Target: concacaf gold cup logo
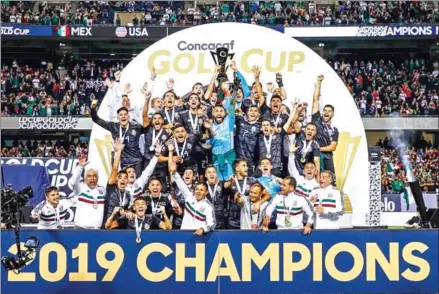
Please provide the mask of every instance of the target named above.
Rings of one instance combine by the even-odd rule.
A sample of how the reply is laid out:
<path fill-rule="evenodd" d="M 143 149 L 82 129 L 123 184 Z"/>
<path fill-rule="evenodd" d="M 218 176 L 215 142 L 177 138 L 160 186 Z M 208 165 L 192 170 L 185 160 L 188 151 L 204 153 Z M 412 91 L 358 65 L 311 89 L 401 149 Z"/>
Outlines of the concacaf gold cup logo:
<path fill-rule="evenodd" d="M 166 82 L 171 78 L 175 81 L 174 90 L 180 97 L 191 91 L 193 85 L 198 82 L 206 86 L 210 83 L 216 63 L 210 54 L 218 47 L 228 47 L 229 53 L 233 53 L 238 68 L 250 85 L 254 80 L 251 69 L 255 64 L 261 68 L 260 80 L 266 92 L 266 83 L 276 83 L 275 74 L 281 72 L 287 97 L 284 103 L 288 106 L 295 100 L 308 103 L 307 112 L 310 116 L 314 89 L 318 75 L 325 75 L 321 90 L 320 105 L 332 104 L 336 110 L 332 123 L 340 131 L 339 139 L 334 158 L 337 182 L 337 187 L 345 193 L 345 212 L 341 224 L 345 227 L 366 225 L 366 216 L 369 200 L 367 143 L 363 123 L 353 100 L 341 79 L 323 59 L 309 48 L 298 41 L 272 29 L 254 25 L 231 23 L 221 23 L 197 26 L 180 31 L 161 40 L 148 47 L 128 64 L 121 73 L 119 88 L 108 91 L 100 107 L 98 114 L 104 121 L 109 119 L 108 101 L 110 96 L 122 91 L 125 84 L 130 83 L 132 91 L 129 95 L 132 107 L 144 105 L 144 96 L 141 91 L 143 84 L 149 81 L 152 67 L 155 67 L 158 76 L 155 80 L 152 97 L 161 97 L 167 90 Z M 100 171 L 100 184 L 105 185 L 110 171 L 111 141 L 111 134 L 95 124 L 92 131 L 89 159 L 94 167 Z M 230 68 L 227 73 L 230 81 L 233 81 L 233 73 Z"/>

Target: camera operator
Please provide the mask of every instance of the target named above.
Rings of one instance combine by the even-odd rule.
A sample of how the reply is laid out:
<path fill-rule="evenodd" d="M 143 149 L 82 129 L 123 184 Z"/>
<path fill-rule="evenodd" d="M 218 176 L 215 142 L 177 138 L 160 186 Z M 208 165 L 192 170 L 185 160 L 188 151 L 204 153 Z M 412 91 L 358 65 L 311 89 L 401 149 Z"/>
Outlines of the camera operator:
<path fill-rule="evenodd" d="M 45 195 L 46 199 L 40 203 L 32 210 L 31 215 L 31 220 L 38 221 L 38 229 L 63 229 L 64 221 L 68 208 L 73 205 L 74 198 L 60 199 L 59 189 L 54 186 L 49 186 L 45 191 Z"/>

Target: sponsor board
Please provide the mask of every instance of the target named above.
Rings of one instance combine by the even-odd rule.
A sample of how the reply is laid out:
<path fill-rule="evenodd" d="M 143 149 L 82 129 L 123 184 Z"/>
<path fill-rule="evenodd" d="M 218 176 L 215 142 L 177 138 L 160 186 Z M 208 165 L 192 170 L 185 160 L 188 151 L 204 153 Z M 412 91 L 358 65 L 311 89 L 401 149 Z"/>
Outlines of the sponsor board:
<path fill-rule="evenodd" d="M 65 38 L 72 37 L 91 37 L 93 36 L 92 31 L 92 27 L 72 26 L 56 26 L 54 29 L 56 33 L 59 37 L 67 37 Z"/>
<path fill-rule="evenodd" d="M 4 37 L 34 37 L 51 36 L 52 34 L 52 27 L 50 26 L 27 25 L 2 25 L 1 28 L 1 36 Z"/>
<path fill-rule="evenodd" d="M 28 117 L 24 116 L 18 118 L 18 129 L 27 129 L 50 130 L 68 130 L 77 129 L 78 124 L 79 120 L 79 117 L 66 116 L 44 117 Z"/>
<path fill-rule="evenodd" d="M 1 270 L 2 280 L 1 293 L 65 293 L 67 288 L 70 293 L 312 293 L 438 293 L 438 230 L 391 231 L 387 230 L 315 231 L 307 237 L 299 231 L 273 231 L 266 234 L 259 231 L 227 231 L 213 232 L 203 236 L 195 236 L 189 231 L 152 232 L 142 231 L 142 244 L 136 244 L 134 230 L 118 230 L 111 232 L 100 230 L 77 230 L 51 231 L 21 230 L 22 241 L 33 235 L 41 239 L 40 246 L 34 259 L 18 274 Z M 13 234 L 2 231 L 2 256 L 17 253 Z"/>
<path fill-rule="evenodd" d="M 417 212 L 417 207 L 412 194 L 410 191 L 407 194 L 403 193 L 385 193 L 381 194 L 381 212 Z M 438 208 L 437 198 L 437 194 L 431 193 L 423 193 L 423 197 L 425 204 L 427 208 Z"/>
<path fill-rule="evenodd" d="M 181 96 L 191 91 L 193 85 L 198 82 L 207 86 L 211 79 L 215 65 L 211 55 L 212 49 L 221 46 L 228 46 L 229 52 L 234 54 L 239 69 L 250 84 L 254 79 L 250 68 L 255 65 L 260 66 L 262 71 L 260 77 L 262 85 L 275 81 L 276 72 L 282 73 L 288 98 L 285 104 L 290 105 L 296 97 L 309 105 L 308 113 L 311 112 L 312 99 L 317 76 L 321 74 L 325 75 L 321 93 L 321 104 L 332 104 L 335 108 L 334 125 L 339 129 L 340 135 L 337 150 L 335 154 L 335 165 L 337 177 L 337 186 L 345 193 L 346 213 L 342 221 L 343 226 L 359 226 L 366 225 L 365 215 L 368 209 L 369 196 L 367 143 L 363 124 L 355 104 L 344 84 L 328 64 L 318 55 L 300 42 L 271 29 L 254 25 L 230 23 L 220 23 L 192 27 L 173 34 L 149 46 L 127 65 L 122 72 L 121 82 L 114 86 L 114 93 L 122 92 L 123 84 L 130 83 L 133 90 L 130 94 L 130 100 L 133 105 L 141 107 L 145 101 L 140 90 L 147 79 L 145 74 L 154 66 L 158 75 L 155 83 L 153 96 L 160 96 L 167 90 L 166 81 L 171 77 L 175 80 L 174 91 Z M 94 167 L 100 170 L 100 184 L 104 186 L 111 167 L 111 134 L 95 124 L 92 130 L 89 153 Z M 109 121 L 108 102 L 113 91 L 108 91 L 97 114 L 103 119 Z M 228 72 L 229 80 L 233 80 L 231 68 Z"/>
<path fill-rule="evenodd" d="M 127 36 L 130 37 L 148 37 L 148 29 L 145 27 L 117 27 L 115 31 L 115 35 L 118 37 L 122 37 L 122 38 Z"/>
<path fill-rule="evenodd" d="M 432 37 L 439 36 L 439 25 L 390 25 L 386 26 L 378 25 L 371 26 L 367 25 L 368 26 L 357 26 L 335 27 L 285 27 L 285 33 L 287 36 L 300 38 L 323 37 L 335 38 L 338 37 L 362 37 L 360 38 L 369 37 Z"/>

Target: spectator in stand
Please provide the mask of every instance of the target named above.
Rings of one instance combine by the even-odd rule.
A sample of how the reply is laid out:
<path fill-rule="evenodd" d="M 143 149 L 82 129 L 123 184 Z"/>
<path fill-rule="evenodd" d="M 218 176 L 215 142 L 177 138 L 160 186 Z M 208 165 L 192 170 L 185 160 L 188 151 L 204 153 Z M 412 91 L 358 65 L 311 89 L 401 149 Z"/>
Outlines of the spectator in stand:
<path fill-rule="evenodd" d="M 439 156 L 439 151 L 437 147 L 432 146 L 431 142 L 426 142 L 422 145 L 422 148 L 417 148 L 413 146 L 409 148 L 405 151 L 405 154 L 409 155 L 414 171 L 414 173 L 420 184 L 423 191 L 435 191 L 439 178 L 439 164 L 438 160 Z M 384 142 L 380 141 L 376 144 L 382 148 L 381 156 L 382 172 L 382 190 L 385 191 L 402 192 L 404 188 L 408 185 L 407 180 L 403 166 L 401 156 L 394 147 L 390 140 L 384 140 Z M 419 141 L 416 145 L 418 147 L 419 147 Z M 424 141 L 422 138 L 420 142 Z"/>
<path fill-rule="evenodd" d="M 344 60 L 340 60 L 329 61 L 329 63 L 344 81 L 358 106 L 362 115 L 380 116 L 385 115 L 436 115 L 438 112 L 438 94 L 439 90 L 438 71 L 437 61 L 433 62 L 423 59 L 406 59 L 399 62 L 388 60 L 360 61 L 356 60 L 350 61 Z"/>
<path fill-rule="evenodd" d="M 383 24 L 394 23 L 398 24 L 435 23 L 439 22 L 439 12 L 432 1 L 413 2 L 397 1 L 376 2 L 372 1 L 336 1 L 330 4 L 321 4 L 314 1 L 303 2 L 277 1 L 240 1 L 232 2 L 224 1 L 221 6 L 200 4 L 196 7 L 190 7 L 184 10 L 184 1 L 124 1 L 80 1 L 76 11 L 72 11 L 69 3 L 62 5 L 58 3 L 50 4 L 44 1 L 39 4 L 39 13 L 33 14 L 32 9 L 34 2 L 24 2 L 12 1 L 8 4 L 2 4 L 2 23 L 29 23 L 47 25 L 56 25 L 71 24 L 88 26 L 93 25 L 119 23 L 114 17 L 117 12 L 143 13 L 142 19 L 138 24 L 145 25 L 167 25 L 171 24 L 182 25 L 196 25 L 204 23 L 223 22 L 241 22 L 264 25 L 305 26 L 357 25 L 368 24 Z"/>
<path fill-rule="evenodd" d="M 93 61 L 76 61 L 67 56 L 63 56 L 55 71 L 53 63 L 42 62 L 40 67 L 33 68 L 28 65 L 23 66 L 14 60 L 11 65 L 2 65 L 2 97 L 1 102 L 2 116 L 15 115 L 42 116 L 65 115 L 90 115 L 90 103 L 96 97 L 99 101 L 103 98 L 107 90 L 105 83 L 106 78 L 114 78 L 114 73 L 124 67 L 123 63 L 109 64 L 98 64 Z M 400 115 L 406 116 L 419 115 L 438 115 L 439 71 L 438 62 L 421 59 L 407 59 L 400 62 L 379 60 L 380 61 L 364 61 L 330 60 L 329 63 L 343 80 L 358 106 L 361 115 L 377 116 Z"/>
<path fill-rule="evenodd" d="M 73 60 L 68 56 L 64 56 L 54 71 L 52 63 L 42 62 L 40 67 L 32 68 L 28 65 L 20 66 L 15 60 L 11 66 L 5 65 L 2 68 L 2 116 L 15 115 L 43 116 L 64 115 L 89 115 L 91 101 L 96 98 L 101 100 L 107 91 L 105 83 L 105 79 L 114 77 L 115 72 L 123 69 L 123 65 L 119 63 L 111 65 L 101 64 L 100 66 L 93 61 L 78 62 Z"/>
<path fill-rule="evenodd" d="M 88 143 L 78 143 L 64 142 L 56 141 L 53 145 L 52 141 L 40 141 L 34 140 L 33 143 L 29 140 L 26 142 L 14 140 L 11 146 L 7 146 L 6 142 L 2 142 L 2 147 L 0 151 L 0 157 L 48 157 L 61 158 L 68 157 L 75 158 L 87 154 L 88 147 Z"/>

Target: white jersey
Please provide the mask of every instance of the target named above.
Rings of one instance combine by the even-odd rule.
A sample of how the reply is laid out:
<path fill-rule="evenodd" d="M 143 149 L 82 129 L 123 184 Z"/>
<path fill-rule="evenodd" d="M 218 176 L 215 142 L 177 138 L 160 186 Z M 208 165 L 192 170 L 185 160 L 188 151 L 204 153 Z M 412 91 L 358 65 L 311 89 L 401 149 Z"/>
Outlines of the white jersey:
<path fill-rule="evenodd" d="M 67 213 L 67 209 L 74 204 L 74 198 L 68 198 L 66 199 L 61 199 L 56 208 L 51 204 L 45 200 L 41 202 L 32 210 L 31 215 L 34 216 L 36 215 L 39 216 L 38 229 L 59 229 L 63 227 L 65 217 Z"/>
<path fill-rule="evenodd" d="M 315 229 L 339 229 L 339 217 L 344 214 L 344 202 L 342 193 L 337 189 L 331 185 L 324 188 L 320 188 L 315 190 L 311 193 L 310 197 L 316 196 L 318 198 L 314 204 L 314 208 L 320 205 L 324 208 L 324 214 L 318 214 L 318 212 L 316 216 Z"/>
<path fill-rule="evenodd" d="M 84 182 L 80 180 L 81 175 L 84 168 L 79 165 L 73 170 L 72 177 L 69 179 L 68 184 L 69 188 L 74 192 L 76 200 L 76 209 L 74 221 L 75 225 L 82 228 L 93 229 L 100 229 L 103 223 L 104 209 L 104 205 L 106 194 L 106 187 L 98 186 L 93 189 L 87 186 Z"/>
<path fill-rule="evenodd" d="M 276 209 L 276 224 L 279 229 L 299 229 L 303 227 L 303 215 L 304 211 L 308 218 L 308 223 L 312 225 L 315 218 L 314 212 L 312 208 L 311 203 L 304 197 L 296 194 L 293 192 L 286 196 L 278 194 L 273 198 L 271 203 L 268 206 L 266 210 L 266 216 L 271 216 Z"/>
<path fill-rule="evenodd" d="M 295 178 L 297 182 L 297 186 L 295 192 L 298 194 L 307 198 L 309 198 L 310 193 L 315 189 L 320 188 L 319 184 L 315 178 L 314 178 L 310 180 L 306 179 L 304 176 L 300 175 L 296 167 L 294 159 L 294 156 L 290 155 L 289 157 L 288 166 L 288 170 L 291 176 Z"/>
<path fill-rule="evenodd" d="M 158 157 L 154 156 L 150 161 L 148 165 L 143 171 L 139 178 L 137 178 L 133 184 L 128 184 L 126 188 L 126 189 L 132 196 L 132 201 L 136 198 L 142 195 L 145 186 L 149 180 L 155 168 L 158 161 Z M 131 202 L 130 207 L 132 204 Z"/>
<path fill-rule="evenodd" d="M 260 205 L 260 208 L 258 213 L 253 213 L 253 209 L 254 205 L 253 202 L 252 204 L 249 197 L 243 196 L 244 202 L 244 203 L 241 208 L 240 221 L 240 226 L 241 230 L 257 230 L 261 227 L 265 213 L 265 209 L 267 208 L 269 202 L 265 202 Z"/>
<path fill-rule="evenodd" d="M 185 209 L 181 227 L 182 230 L 197 230 L 201 228 L 206 232 L 213 231 L 216 225 L 216 218 L 215 218 L 213 205 L 206 199 L 198 201 L 190 190 L 184 182 L 179 174 L 175 172 L 175 179 L 177 186 L 182 193 L 185 200 Z"/>

